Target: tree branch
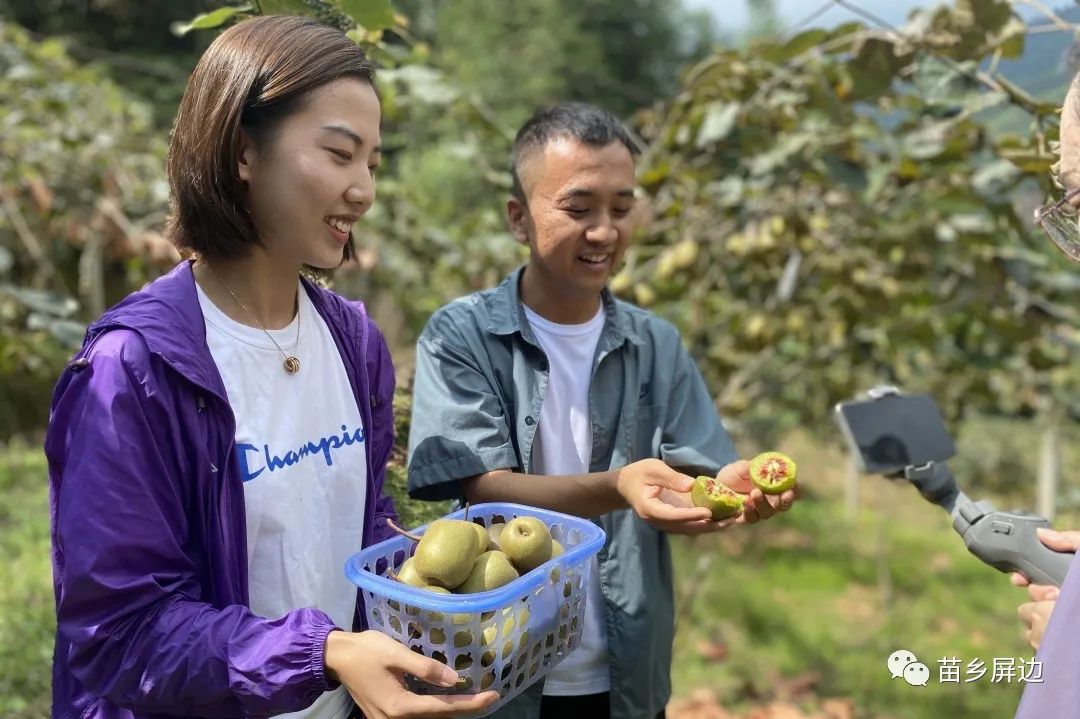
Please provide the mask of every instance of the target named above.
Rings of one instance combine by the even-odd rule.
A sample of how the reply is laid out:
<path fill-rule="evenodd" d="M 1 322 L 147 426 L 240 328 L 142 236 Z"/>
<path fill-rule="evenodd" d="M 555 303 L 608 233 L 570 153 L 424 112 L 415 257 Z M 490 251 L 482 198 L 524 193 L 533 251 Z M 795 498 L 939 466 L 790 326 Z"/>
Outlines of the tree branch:
<path fill-rule="evenodd" d="M 56 270 L 42 244 L 34 234 L 18 207 L 18 205 L 10 194 L 4 193 L 3 198 L 3 209 L 9 218 L 16 233 L 29 255 L 39 266 L 39 271 L 41 279 L 48 279 L 56 275 Z"/>

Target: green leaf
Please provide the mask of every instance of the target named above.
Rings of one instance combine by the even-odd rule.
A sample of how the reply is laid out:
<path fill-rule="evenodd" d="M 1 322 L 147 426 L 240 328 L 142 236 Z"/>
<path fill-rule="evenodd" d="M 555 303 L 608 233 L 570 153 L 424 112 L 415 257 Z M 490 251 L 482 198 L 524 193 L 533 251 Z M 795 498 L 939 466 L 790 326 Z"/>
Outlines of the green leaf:
<path fill-rule="evenodd" d="M 1031 151 L 1006 151 L 1001 153 L 1004 158 L 1007 159 L 1023 172 L 1030 175 L 1044 175 L 1049 172 L 1056 161 L 1055 157 L 1044 153 L 1040 154 L 1033 150 Z"/>
<path fill-rule="evenodd" d="M 182 36 L 193 30 L 210 29 L 218 27 L 239 14 L 250 12 L 252 9 L 250 5 L 223 7 L 208 13 L 200 14 L 188 23 L 175 23 L 172 27 L 172 32 L 178 36 Z"/>
<path fill-rule="evenodd" d="M 886 91 L 891 85 L 898 70 L 902 64 L 893 42 L 880 38 L 869 38 L 861 45 L 856 54 L 848 64 L 848 69 L 852 82 L 851 96 L 855 99 L 870 99 Z"/>
<path fill-rule="evenodd" d="M 866 201 L 873 204 L 880 196 L 887 186 L 893 174 L 893 168 L 890 164 L 881 163 L 871 166 L 867 173 L 867 186 L 864 195 Z"/>
<path fill-rule="evenodd" d="M 729 175 L 719 181 L 710 183 L 705 189 L 710 196 L 719 206 L 734 207 L 741 204 L 745 196 L 745 182 L 737 175 Z"/>
<path fill-rule="evenodd" d="M 27 318 L 27 328 L 31 330 L 46 330 L 64 345 L 73 349 L 79 348 L 82 344 L 86 334 L 86 325 L 76 321 L 63 319 L 56 319 L 36 313 L 31 313 Z"/>
<path fill-rule="evenodd" d="M 967 234 L 991 234 L 995 229 L 995 225 L 990 217 L 982 213 L 965 213 L 961 214 L 952 215 L 948 220 L 949 225 L 959 232 Z"/>
<path fill-rule="evenodd" d="M 6 294 L 19 303 L 33 311 L 56 317 L 68 317 L 74 314 L 78 309 L 78 303 L 74 299 L 58 293 L 4 284 L 0 286 L 0 293 Z"/>
<path fill-rule="evenodd" d="M 869 179 L 864 168 L 858 164 L 846 161 L 834 154 L 830 154 L 825 156 L 823 161 L 829 178 L 836 183 L 848 187 L 857 192 L 863 192 L 868 188 Z"/>
<path fill-rule="evenodd" d="M 761 54 L 764 59 L 771 62 L 781 63 L 798 56 L 830 38 L 830 31 L 818 28 L 813 28 L 798 34 L 784 44 L 764 49 Z"/>
<path fill-rule="evenodd" d="M 789 163 L 792 158 L 811 144 L 814 138 L 808 133 L 801 132 L 786 135 L 779 140 L 772 148 L 749 159 L 751 174 L 756 175 L 763 175 L 772 172 Z"/>
<path fill-rule="evenodd" d="M 790 111 L 792 107 L 803 105 L 809 100 L 807 92 L 798 91 L 782 88 L 778 88 L 777 90 L 770 92 L 764 100 L 764 104 L 768 107 L 777 109 L 786 112 Z"/>
<path fill-rule="evenodd" d="M 994 41 L 1004 58 L 1013 59 L 1019 58 L 1023 54 L 1027 33 L 1027 27 L 1021 19 L 1014 16 L 1008 22 Z"/>
<path fill-rule="evenodd" d="M 390 0 L 336 0 L 337 6 L 359 24 L 370 31 L 392 28 L 396 23 Z"/>
<path fill-rule="evenodd" d="M 935 158 L 945 150 L 947 137 L 945 128 L 939 125 L 931 125 L 919 129 L 910 133 L 903 138 L 902 145 L 905 154 L 916 160 L 927 160 Z"/>
<path fill-rule="evenodd" d="M 275 14 L 309 16 L 314 17 L 317 11 L 302 0 L 259 0 L 259 6 L 263 15 L 273 15 Z"/>
<path fill-rule="evenodd" d="M 1062 273 L 1053 273 L 1040 278 L 1040 284 L 1048 288 L 1068 292 L 1080 294 L 1080 274 L 1060 272 Z"/>
<path fill-rule="evenodd" d="M 1016 165 L 1005 159 L 998 159 L 979 168 L 972 176 L 972 187 L 979 194 L 990 199 L 1000 198 L 1013 186 L 1021 174 Z"/>
<path fill-rule="evenodd" d="M 420 65 L 405 65 L 391 70 L 383 70 L 380 76 L 382 81 L 398 81 L 405 85 L 408 91 L 408 97 L 412 101 L 434 105 L 446 105 L 456 100 L 460 95 L 460 90 L 452 84 L 436 69 Z"/>
<path fill-rule="evenodd" d="M 965 192 L 953 192 L 940 197 L 928 198 L 924 201 L 925 206 L 949 215 L 977 214 L 984 211 L 984 204 L 982 200 Z"/>
<path fill-rule="evenodd" d="M 666 160 L 657 163 L 641 172 L 640 181 L 644 187 L 650 187 L 657 185 L 667 180 L 670 175 L 671 169 L 670 163 Z"/>
<path fill-rule="evenodd" d="M 912 81 L 927 105 L 927 111 L 938 117 L 951 117 L 962 111 L 973 114 L 1009 101 L 1006 91 L 988 90 L 973 77 L 977 67 L 974 61 L 958 63 L 934 55 L 921 55 L 916 62 Z"/>
<path fill-rule="evenodd" d="M 861 22 L 857 21 L 850 21 L 838 25 L 829 32 L 830 39 L 837 39 L 860 31 L 865 29 L 865 25 Z"/>
<path fill-rule="evenodd" d="M 1005 0 L 956 0 L 957 15 L 970 17 L 973 21 L 973 25 L 981 30 L 991 34 L 995 33 L 1002 29 L 1012 16 L 1011 4 Z"/>
<path fill-rule="evenodd" d="M 703 121 L 697 137 L 697 146 L 701 147 L 724 139 L 733 130 L 742 103 L 734 102 L 713 102 L 706 107 Z"/>
<path fill-rule="evenodd" d="M 835 43 L 830 42 L 830 55 L 848 52 L 858 33 L 866 29 L 863 23 L 856 21 L 851 21 L 837 26 L 829 32 L 829 41 L 835 41 L 843 38 L 847 38 L 845 42 L 841 43 Z"/>
<path fill-rule="evenodd" d="M 978 96 L 982 86 L 973 78 L 975 67 L 975 63 L 954 63 L 936 55 L 922 54 L 916 62 L 914 70 L 913 83 L 928 105 L 949 108 L 958 108 L 964 106 L 970 100 L 972 95 Z"/>

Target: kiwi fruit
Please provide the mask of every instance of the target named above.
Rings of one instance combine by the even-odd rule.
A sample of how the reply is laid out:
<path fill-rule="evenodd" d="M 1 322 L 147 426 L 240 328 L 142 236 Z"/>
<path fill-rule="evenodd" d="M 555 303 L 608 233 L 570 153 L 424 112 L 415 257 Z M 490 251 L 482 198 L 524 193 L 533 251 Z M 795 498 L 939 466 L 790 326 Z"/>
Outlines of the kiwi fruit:
<path fill-rule="evenodd" d="M 493 671 L 489 671 L 484 674 L 481 680 L 480 686 L 481 690 L 485 690 L 489 688 L 494 684 L 495 680 L 495 675 Z"/>
<path fill-rule="evenodd" d="M 505 526 L 505 522 L 494 522 L 487 529 L 489 537 L 489 549 L 500 549 L 499 540 L 501 533 Z"/>
<path fill-rule="evenodd" d="M 782 453 L 774 451 L 768 451 L 757 455 L 750 462 L 749 471 L 751 482 L 763 492 L 772 495 L 780 494 L 794 487 L 796 483 L 797 469 L 795 462 L 788 456 Z"/>
<path fill-rule="evenodd" d="M 417 587 L 423 587 L 428 584 L 425 580 L 416 570 L 414 558 L 410 557 L 401 565 L 394 577 L 399 581 L 406 584 Z"/>
<path fill-rule="evenodd" d="M 432 585 L 422 586 L 421 588 L 427 591 L 438 594 L 450 594 L 451 592 L 443 587 Z M 441 612 L 429 611 L 427 614 L 429 619 L 433 621 L 443 621 L 444 616 Z"/>
<path fill-rule="evenodd" d="M 476 559 L 470 573 L 463 583 L 456 588 L 456 593 L 475 593 L 493 590 L 517 579 L 519 575 L 506 555 L 498 550 L 490 550 L 483 553 Z M 486 541 L 487 537 L 486 531 L 483 535 Z"/>
<path fill-rule="evenodd" d="M 490 537 L 487 528 L 482 525 L 472 521 L 471 523 L 478 536 L 479 547 L 479 551 L 481 554 L 487 551 L 490 547 Z"/>
<path fill-rule="evenodd" d="M 736 515 L 742 511 L 745 501 L 745 497 L 728 487 L 723 483 L 712 477 L 702 475 L 695 479 L 691 492 L 691 499 L 694 506 L 707 508 L 711 511 L 713 520 L 721 520 Z"/>
<path fill-rule="evenodd" d="M 523 574 L 550 560 L 552 555 L 552 539 L 548 527 L 538 518 L 526 515 L 514 518 L 507 524 L 499 535 L 499 545 L 502 552 L 507 556 L 518 571 Z"/>
<path fill-rule="evenodd" d="M 460 520 L 435 520 L 428 528 L 421 537 L 413 555 L 415 570 L 431 584 L 453 589 L 462 584 L 470 574 L 476 559 L 480 554 L 480 541 L 473 523 Z"/>
<path fill-rule="evenodd" d="M 398 569 L 387 574 L 389 578 L 436 594 L 463 594 L 488 591 L 510 584 L 523 574 L 566 552 L 565 547 L 551 536 L 550 528 L 539 518 L 525 515 L 504 523 L 501 517 L 491 517 L 492 524 L 486 527 L 476 521 L 443 519 L 431 522 L 421 536 L 409 533 L 387 520 L 392 529 L 417 543 L 412 554 Z M 491 665 L 499 654 L 507 659 L 519 642 L 523 648 L 528 637 L 528 608 L 515 616 L 512 607 L 505 607 L 501 636 L 495 624 L 487 625 L 497 612 L 484 612 L 478 616 L 482 622 L 480 660 L 483 667 Z M 427 628 L 429 640 L 436 645 L 452 644 L 457 650 L 473 645 L 475 631 L 454 629 L 453 625 L 467 625 L 478 618 L 477 614 L 425 610 L 422 616 L 433 622 L 452 621 L 452 626 Z M 426 629 L 415 622 L 408 622 L 409 635 L 416 640 Z M 402 622 L 392 615 L 389 619 L 392 628 L 400 634 Z M 420 615 L 421 611 L 414 607 L 407 607 L 408 614 Z M 522 631 L 515 631 L 515 625 L 520 623 Z M 568 582 L 563 593 L 570 593 Z"/>

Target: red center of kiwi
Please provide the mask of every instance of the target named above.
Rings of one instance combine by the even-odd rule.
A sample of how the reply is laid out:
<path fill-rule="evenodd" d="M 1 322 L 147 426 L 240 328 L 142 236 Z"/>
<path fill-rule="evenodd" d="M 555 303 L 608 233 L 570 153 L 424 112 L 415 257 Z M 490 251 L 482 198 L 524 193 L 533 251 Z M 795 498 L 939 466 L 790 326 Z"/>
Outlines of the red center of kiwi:
<path fill-rule="evenodd" d="M 728 496 L 735 493 L 731 489 L 724 484 L 714 479 L 705 481 L 705 490 L 708 495 L 721 497 Z"/>
<path fill-rule="evenodd" d="M 786 471 L 786 462 L 778 458 L 773 458 L 767 462 L 763 468 L 766 478 L 770 482 L 775 483 L 781 479 Z"/>

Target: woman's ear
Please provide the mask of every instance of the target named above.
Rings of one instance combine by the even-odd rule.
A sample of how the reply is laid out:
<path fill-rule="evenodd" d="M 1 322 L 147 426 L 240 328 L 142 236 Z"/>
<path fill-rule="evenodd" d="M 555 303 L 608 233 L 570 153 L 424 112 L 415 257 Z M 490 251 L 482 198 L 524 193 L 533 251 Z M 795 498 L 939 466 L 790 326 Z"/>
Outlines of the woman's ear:
<path fill-rule="evenodd" d="M 246 182 L 250 182 L 252 173 L 252 169 L 256 158 L 256 151 L 255 144 L 250 134 L 241 128 L 238 132 L 237 141 L 237 149 L 236 153 L 237 163 L 236 171 L 239 178 Z"/>
<path fill-rule="evenodd" d="M 527 207 L 525 202 L 512 195 L 507 201 L 506 209 L 509 228 L 516 241 L 525 245 L 529 245 L 529 222 L 530 220 Z"/>

